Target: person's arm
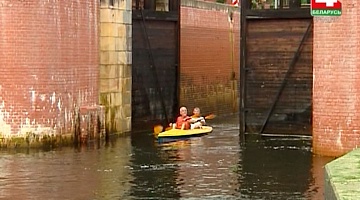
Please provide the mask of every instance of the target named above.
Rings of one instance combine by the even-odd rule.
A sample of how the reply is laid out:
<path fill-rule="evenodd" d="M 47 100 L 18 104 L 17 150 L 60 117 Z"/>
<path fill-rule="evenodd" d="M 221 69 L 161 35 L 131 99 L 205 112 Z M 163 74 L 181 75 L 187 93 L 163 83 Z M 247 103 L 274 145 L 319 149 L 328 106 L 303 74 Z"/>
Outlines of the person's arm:
<path fill-rule="evenodd" d="M 189 121 L 190 123 L 194 123 L 197 122 L 197 118 L 193 118 L 191 117 Z"/>
<path fill-rule="evenodd" d="M 191 122 L 192 118 L 190 116 L 186 116 L 188 117 L 184 118 L 184 121 L 188 121 Z"/>
<path fill-rule="evenodd" d="M 181 128 L 182 120 L 181 116 L 180 118 L 179 116 L 176 120 L 175 127 L 177 129 Z"/>

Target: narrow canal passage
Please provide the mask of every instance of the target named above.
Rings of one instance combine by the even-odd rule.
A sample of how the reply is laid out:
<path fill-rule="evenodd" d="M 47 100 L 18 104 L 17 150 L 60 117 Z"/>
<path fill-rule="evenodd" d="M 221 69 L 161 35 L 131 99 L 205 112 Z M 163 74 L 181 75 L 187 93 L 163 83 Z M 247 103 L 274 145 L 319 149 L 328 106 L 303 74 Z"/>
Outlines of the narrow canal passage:
<path fill-rule="evenodd" d="M 209 135 L 189 140 L 166 144 L 157 144 L 150 135 L 140 134 L 112 139 L 109 143 L 95 144 L 77 149 L 71 148 L 63 148 L 52 151 L 17 151 L 13 150 L 1 151 L 0 160 L 0 199 L 7 199 L 323 199 L 323 166 L 332 159 L 311 155 L 311 139 L 286 138 L 277 138 L 253 139 L 247 143 L 245 147 L 240 148 L 237 120 L 217 119 L 208 122 L 214 127 L 214 132 Z"/>

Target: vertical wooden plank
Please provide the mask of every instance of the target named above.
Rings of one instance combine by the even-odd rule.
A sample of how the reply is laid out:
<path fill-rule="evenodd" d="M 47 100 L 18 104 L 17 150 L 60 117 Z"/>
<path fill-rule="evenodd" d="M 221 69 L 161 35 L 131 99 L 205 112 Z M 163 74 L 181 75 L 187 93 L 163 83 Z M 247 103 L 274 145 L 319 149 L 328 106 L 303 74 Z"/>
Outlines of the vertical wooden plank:
<path fill-rule="evenodd" d="M 289 8 L 292 9 L 300 9 L 301 7 L 301 0 L 290 0 L 289 3 Z"/>
<path fill-rule="evenodd" d="M 240 142 L 243 143 L 245 142 L 246 122 L 245 114 L 245 110 L 246 106 L 245 104 L 246 96 L 245 98 L 246 90 L 245 92 L 246 86 L 246 79 L 245 81 L 246 76 L 245 74 L 246 72 L 245 67 L 246 69 L 247 60 L 246 56 L 247 52 L 246 49 L 246 45 L 247 27 L 246 12 L 249 8 L 249 2 L 245 0 L 241 1 L 241 16 L 240 45 L 240 101 L 239 106 L 240 106 L 239 110 L 240 116 L 239 115 L 240 123 Z"/>
<path fill-rule="evenodd" d="M 173 113 L 178 113 L 180 94 L 180 43 L 181 45 L 180 36 L 180 31 L 181 23 L 180 25 L 181 19 L 181 7 L 180 0 L 169 0 L 172 2 L 177 2 L 171 5 L 173 6 L 171 7 L 175 8 L 178 14 L 178 19 L 175 26 L 176 26 L 175 31 L 175 37 L 176 49 L 175 53 L 176 58 L 175 71 L 175 76 L 176 78 L 175 83 L 176 87 L 175 91 L 176 93 L 174 98 Z M 174 118 L 171 120 L 175 121 L 175 115 Z"/>
<path fill-rule="evenodd" d="M 169 11 L 179 11 L 180 10 L 179 7 L 179 0 L 169 0 Z"/>
<path fill-rule="evenodd" d="M 279 9 L 283 9 L 284 5 L 284 0 L 280 0 Z"/>
<path fill-rule="evenodd" d="M 156 7 L 155 0 L 144 0 L 144 9 L 146 10 L 150 10 L 155 11 Z"/>

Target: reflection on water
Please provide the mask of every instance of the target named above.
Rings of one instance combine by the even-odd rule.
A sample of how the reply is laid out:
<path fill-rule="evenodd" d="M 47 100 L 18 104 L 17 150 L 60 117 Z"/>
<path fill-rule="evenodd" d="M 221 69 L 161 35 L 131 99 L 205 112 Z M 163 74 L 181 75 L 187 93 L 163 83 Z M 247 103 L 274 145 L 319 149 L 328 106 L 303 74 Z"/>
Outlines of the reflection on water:
<path fill-rule="evenodd" d="M 77 149 L 73 148 L 64 148 L 51 151 L 2 151 L 0 161 L 0 198 L 9 199 L 175 199 L 323 199 L 323 166 L 332 159 L 311 155 L 311 140 L 291 138 L 251 138 L 245 146 L 240 147 L 237 124 L 230 122 L 219 122 L 213 122 L 214 132 L 207 136 L 165 144 L 159 144 L 154 141 L 150 134 L 139 134 L 131 136 L 116 138 L 105 144 L 94 144 Z"/>

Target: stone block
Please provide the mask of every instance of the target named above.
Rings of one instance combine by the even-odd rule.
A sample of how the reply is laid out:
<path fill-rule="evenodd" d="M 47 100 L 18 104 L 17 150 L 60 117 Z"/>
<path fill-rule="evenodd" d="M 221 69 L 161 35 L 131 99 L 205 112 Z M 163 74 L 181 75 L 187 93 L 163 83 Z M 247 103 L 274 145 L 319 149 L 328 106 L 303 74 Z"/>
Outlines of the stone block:
<path fill-rule="evenodd" d="M 131 104 L 127 104 L 123 105 L 124 112 L 123 110 L 125 118 L 127 118 L 131 117 L 132 109 L 131 108 Z"/>
<path fill-rule="evenodd" d="M 131 91 L 129 92 L 130 91 L 126 92 L 123 92 L 122 95 L 122 103 L 123 105 L 127 104 L 131 104 Z"/>
<path fill-rule="evenodd" d="M 118 10 L 115 10 L 115 23 L 120 24 L 124 24 L 124 18 L 123 20 L 125 10 L 120 9 L 116 9 Z"/>
<path fill-rule="evenodd" d="M 126 132 L 126 120 L 125 119 L 121 119 L 120 121 L 119 119 L 119 132 L 124 133 Z"/>
<path fill-rule="evenodd" d="M 104 106 L 105 106 L 105 113 L 109 112 L 108 111 L 108 108 L 111 103 L 110 93 L 104 92 L 100 92 L 100 104 Z"/>
<path fill-rule="evenodd" d="M 131 117 L 129 117 L 125 119 L 124 133 L 125 132 L 130 132 L 131 130 Z"/>
<path fill-rule="evenodd" d="M 115 23 L 106 22 L 102 22 L 101 24 L 100 22 L 100 36 L 105 36 L 116 37 L 118 35 L 117 24 Z"/>
<path fill-rule="evenodd" d="M 99 86 L 100 84 L 99 89 L 100 93 L 104 93 L 108 92 L 108 80 L 106 79 L 101 79 L 100 77 L 99 82 Z"/>
<path fill-rule="evenodd" d="M 122 119 L 120 120 L 121 124 L 121 132 L 123 133 L 130 132 L 131 130 L 131 117 L 126 117 L 128 118 Z"/>
<path fill-rule="evenodd" d="M 113 51 L 108 51 L 106 52 L 100 52 L 100 64 L 109 65 L 114 65 L 118 64 L 119 56 L 117 52 Z"/>
<path fill-rule="evenodd" d="M 109 60 L 110 54 L 109 56 L 109 51 L 100 51 L 100 65 L 104 65 L 109 64 Z"/>
<path fill-rule="evenodd" d="M 123 24 L 132 24 L 132 14 L 131 10 L 122 10 L 118 9 L 120 10 L 116 10 L 115 15 L 116 23 Z"/>
<path fill-rule="evenodd" d="M 126 24 L 121 23 L 117 23 L 119 24 L 116 24 L 117 28 L 117 37 L 122 38 L 126 38 L 127 36 L 127 30 L 126 26 L 127 28 Z"/>
<path fill-rule="evenodd" d="M 115 22 L 116 21 L 115 18 L 115 13 L 113 9 L 105 8 L 101 8 L 100 11 L 100 23 L 106 22 L 111 23 Z"/>
<path fill-rule="evenodd" d="M 100 68 L 100 78 L 104 79 L 115 78 L 119 78 L 121 75 L 121 68 L 123 68 L 122 66 L 118 65 L 101 65 Z"/>
<path fill-rule="evenodd" d="M 118 133 L 124 133 L 125 132 L 123 126 L 124 126 L 122 120 L 116 120 L 115 127 L 116 130 L 114 130 Z"/>
<path fill-rule="evenodd" d="M 117 5 L 118 9 L 122 10 L 126 10 L 126 7 L 129 2 L 128 0 L 117 0 Z"/>
<path fill-rule="evenodd" d="M 105 65 L 111 65 L 118 64 L 118 60 L 119 60 L 118 58 L 119 56 L 117 52 L 113 51 L 100 51 L 100 64 Z"/>
<path fill-rule="evenodd" d="M 106 80 L 108 80 L 108 91 L 111 92 L 119 92 L 121 89 L 119 82 L 119 78 L 111 78 Z M 112 98 L 113 102 L 114 101 L 116 100 Z"/>
<path fill-rule="evenodd" d="M 124 14 L 123 20 L 124 19 L 123 23 L 131 25 L 132 23 L 132 11 L 130 10 L 126 10 Z"/>
<path fill-rule="evenodd" d="M 117 1 L 116 5 L 118 9 L 122 10 L 126 10 L 131 11 L 132 9 L 132 1 L 128 0 L 117 0 Z"/>
<path fill-rule="evenodd" d="M 128 0 L 126 0 L 126 10 L 131 12 L 132 10 L 132 1 Z"/>
<path fill-rule="evenodd" d="M 112 106 L 121 106 L 123 102 L 122 101 L 122 95 L 121 91 L 117 91 L 115 92 L 114 92 L 110 94 L 111 96 L 112 102 Z M 118 110 L 115 111 L 118 112 Z"/>
<path fill-rule="evenodd" d="M 132 79 L 130 78 L 120 78 L 121 85 L 122 91 L 127 92 L 131 92 L 132 86 Z"/>
<path fill-rule="evenodd" d="M 122 38 L 124 37 L 120 37 L 115 39 L 116 41 L 115 40 L 116 45 L 115 49 L 118 51 L 127 51 L 131 52 L 132 50 L 132 38 L 130 37 Z"/>
<path fill-rule="evenodd" d="M 128 54 L 129 58 L 129 62 L 126 64 L 130 64 L 131 66 L 132 62 L 132 52 L 128 52 L 129 56 Z"/>
<path fill-rule="evenodd" d="M 120 73 L 120 77 L 123 78 L 131 78 L 132 76 L 132 65 L 121 65 Z"/>
<path fill-rule="evenodd" d="M 130 64 L 132 63 L 132 59 L 131 55 L 132 56 L 131 52 L 123 51 L 119 51 L 121 52 L 117 52 L 118 56 L 118 62 L 116 63 L 121 64 Z"/>
<path fill-rule="evenodd" d="M 127 36 L 130 40 L 131 42 L 132 38 L 132 24 L 126 24 L 126 30 Z"/>
<path fill-rule="evenodd" d="M 114 120 L 116 121 L 120 121 L 122 112 L 122 106 L 120 105 L 116 105 L 118 106 L 113 106 L 111 107 L 112 111 L 114 114 Z"/>
<path fill-rule="evenodd" d="M 131 53 L 132 51 L 132 37 L 128 37 L 126 41 L 127 43 L 127 49 L 128 47 L 127 51 L 128 49 Z"/>
<path fill-rule="evenodd" d="M 115 118 L 117 121 L 121 121 L 121 120 L 125 119 L 125 113 L 123 111 L 123 106 L 121 105 L 114 107 L 115 114 Z"/>
<path fill-rule="evenodd" d="M 114 51 L 116 50 L 116 38 L 114 37 L 106 37 L 102 36 L 104 37 L 100 37 L 100 50 L 107 51 L 105 50 Z"/>
<path fill-rule="evenodd" d="M 128 48 L 127 43 L 127 38 L 123 38 L 123 37 L 121 38 L 116 38 L 115 41 L 115 50 L 118 51 L 128 51 L 129 46 Z"/>

